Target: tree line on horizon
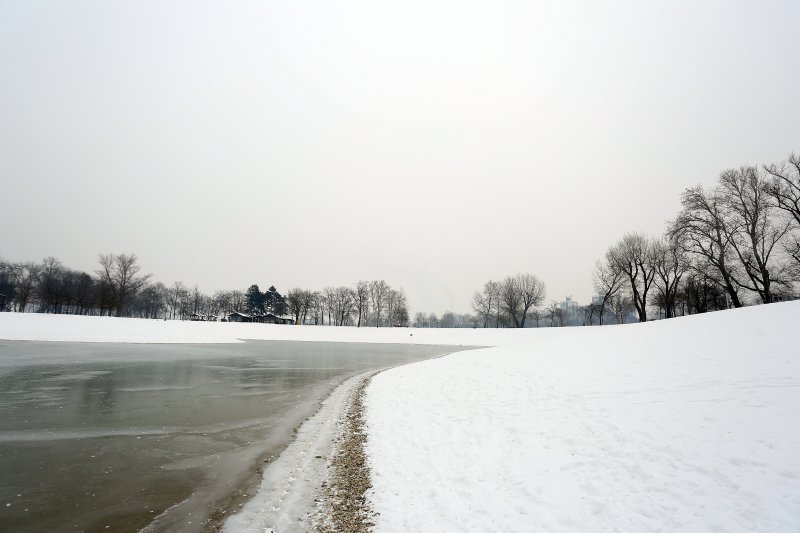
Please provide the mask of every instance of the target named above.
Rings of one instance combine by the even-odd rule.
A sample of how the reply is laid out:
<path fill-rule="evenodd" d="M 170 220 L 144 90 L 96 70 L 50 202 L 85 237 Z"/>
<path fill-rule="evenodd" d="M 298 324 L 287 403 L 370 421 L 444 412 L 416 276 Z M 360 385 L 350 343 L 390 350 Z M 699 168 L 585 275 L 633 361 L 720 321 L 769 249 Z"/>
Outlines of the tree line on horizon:
<path fill-rule="evenodd" d="M 55 313 L 131 316 L 155 318 L 151 300 L 160 287 L 150 282 L 150 276 L 140 274 L 141 267 L 135 254 L 100 254 L 98 261 L 99 268 L 92 274 L 67 267 L 55 257 L 46 257 L 40 263 L 28 262 L 10 262 L 0 259 L 0 311 Z"/>
<path fill-rule="evenodd" d="M 283 295 L 272 285 L 263 293 L 255 283 L 246 290 L 221 290 L 208 295 L 200 291 L 197 285 L 190 287 L 179 281 L 168 286 L 161 282 L 153 282 L 151 274 L 143 274 L 136 254 L 100 254 L 98 262 L 99 267 L 93 274 L 68 268 L 54 257 L 46 257 L 41 263 L 0 261 L 0 311 L 31 312 L 61 314 L 96 315 L 158 319 L 188 320 L 192 317 L 227 316 L 236 312 L 254 315 L 273 314 L 277 316 L 291 316 L 296 324 L 373 326 L 408 325 L 408 305 L 404 290 L 393 288 L 383 280 L 360 281 L 353 287 L 327 287 L 319 291 L 294 288 Z"/>
<path fill-rule="evenodd" d="M 223 313 L 242 308 L 245 294 L 241 291 L 218 291 L 212 296 L 205 295 L 196 286 L 191 288 L 179 281 L 169 286 L 161 282 L 153 282 L 151 274 L 141 274 L 141 267 L 135 254 L 100 254 L 98 261 L 99 268 L 92 273 L 71 269 L 54 257 L 48 257 L 39 262 L 9 262 L 0 259 L 0 311 L 30 312 L 60 314 L 120 316 L 121 317 L 187 319 L 193 314 L 204 313 Z"/>
<path fill-rule="evenodd" d="M 595 296 L 592 302 L 579 308 L 583 325 L 603 324 L 608 318 L 622 324 L 632 316 L 640 322 L 648 321 L 648 311 L 655 311 L 660 319 L 738 307 L 753 303 L 766 304 L 798 298 L 797 286 L 800 281 L 800 156 L 791 153 L 787 160 L 780 163 L 726 170 L 722 172 L 716 185 L 707 190 L 700 186 L 687 189 L 681 194 L 681 209 L 675 218 L 669 221 L 663 235 L 656 238 L 633 232 L 627 233 L 607 250 L 605 257 L 597 262 L 592 273 Z M 476 319 L 484 327 L 525 327 L 514 316 L 508 303 L 509 279 L 502 282 L 489 281 L 473 297 L 472 306 Z M 563 309 L 556 301 L 541 309 L 535 306 L 529 311 L 537 326 L 540 318 L 548 317 L 552 325 L 563 325 Z"/>
<path fill-rule="evenodd" d="M 363 326 L 407 326 L 409 321 L 407 299 L 403 290 L 393 288 L 383 280 L 362 281 L 357 282 L 354 286 L 327 287 L 319 291 L 297 288 L 290 289 L 284 297 L 279 294 L 273 298 L 266 297 L 265 302 L 273 302 L 260 305 L 258 285 L 252 285 L 246 293 L 247 310 L 253 312 L 271 312 L 276 315 L 289 315 L 296 324 L 302 324 L 362 327 Z"/>

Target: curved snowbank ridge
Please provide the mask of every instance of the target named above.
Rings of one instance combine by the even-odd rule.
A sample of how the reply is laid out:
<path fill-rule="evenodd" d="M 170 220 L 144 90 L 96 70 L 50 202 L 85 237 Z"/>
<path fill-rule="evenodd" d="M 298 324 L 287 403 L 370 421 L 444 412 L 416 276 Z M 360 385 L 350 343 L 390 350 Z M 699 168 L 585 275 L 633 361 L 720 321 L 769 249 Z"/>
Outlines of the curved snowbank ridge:
<path fill-rule="evenodd" d="M 376 376 L 367 391 L 368 454 L 373 477 L 372 503 L 377 531 L 554 531 L 745 531 L 800 532 L 800 343 L 798 337 L 799 301 L 623 327 L 567 328 L 542 331 L 515 345 L 462 352 L 389 370 Z"/>

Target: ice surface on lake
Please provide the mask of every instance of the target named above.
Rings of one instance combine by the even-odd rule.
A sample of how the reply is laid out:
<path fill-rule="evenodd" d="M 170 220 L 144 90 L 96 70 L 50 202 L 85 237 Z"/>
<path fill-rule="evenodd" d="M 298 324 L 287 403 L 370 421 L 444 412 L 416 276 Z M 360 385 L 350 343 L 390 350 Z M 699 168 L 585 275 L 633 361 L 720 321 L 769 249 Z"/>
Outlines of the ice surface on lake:
<path fill-rule="evenodd" d="M 186 526 L 184 517 L 192 515 L 190 531 L 198 531 L 212 509 L 247 481 L 262 456 L 275 453 L 290 441 L 294 429 L 311 414 L 330 389 L 349 376 L 361 371 L 414 360 L 451 349 L 438 347 L 265 342 L 212 345 L 170 345 L 33 342 L 0 342 L 0 501 L 12 500 L 14 505 L 0 512 L 0 531 L 56 531 L 67 522 L 79 529 L 135 530 L 158 518 L 160 530 L 179 531 Z"/>

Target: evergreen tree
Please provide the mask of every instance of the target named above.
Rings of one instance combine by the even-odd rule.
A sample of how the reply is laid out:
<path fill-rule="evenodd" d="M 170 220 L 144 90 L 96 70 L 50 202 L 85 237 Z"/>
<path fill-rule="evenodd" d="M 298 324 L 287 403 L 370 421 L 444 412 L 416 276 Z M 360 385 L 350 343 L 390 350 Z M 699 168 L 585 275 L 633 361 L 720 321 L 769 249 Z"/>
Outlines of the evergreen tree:
<path fill-rule="evenodd" d="M 264 295 L 264 306 L 267 311 L 276 315 L 279 316 L 286 314 L 287 310 L 287 306 L 286 299 L 278 292 L 274 286 L 270 286 L 268 290 Z"/>
<path fill-rule="evenodd" d="M 265 296 L 260 290 L 257 284 L 253 284 L 246 290 L 245 297 L 246 307 L 249 313 L 264 313 L 265 309 L 264 306 Z"/>

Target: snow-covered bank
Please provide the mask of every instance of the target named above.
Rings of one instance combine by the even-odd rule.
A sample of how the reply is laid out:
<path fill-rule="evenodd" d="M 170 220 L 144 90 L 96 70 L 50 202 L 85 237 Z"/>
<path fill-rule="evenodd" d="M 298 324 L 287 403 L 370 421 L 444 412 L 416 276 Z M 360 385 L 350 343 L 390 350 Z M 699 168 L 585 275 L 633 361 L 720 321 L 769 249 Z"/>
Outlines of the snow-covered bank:
<path fill-rule="evenodd" d="M 434 329 L 301 326 L 248 323 L 199 322 L 88 316 L 62 315 L 0 312 L 0 340 L 145 343 L 233 343 L 245 340 L 266 340 L 389 343 L 408 343 L 454 345 L 496 345 L 516 342 L 535 332 L 512 330 Z"/>
<path fill-rule="evenodd" d="M 800 531 L 800 427 L 797 410 L 800 405 L 800 301 L 631 326 L 542 330 L 519 344 L 458 353 L 389 370 L 374 377 L 367 391 L 368 456 L 374 482 L 370 496 L 378 531 Z"/>
<path fill-rule="evenodd" d="M 314 530 L 321 507 L 320 502 L 323 496 L 322 485 L 327 476 L 334 440 L 343 422 L 342 418 L 356 388 L 375 372 L 368 372 L 349 379 L 336 388 L 324 402 L 318 411 L 299 428 L 295 439 L 275 460 L 265 467 L 262 481 L 257 493 L 237 513 L 232 515 L 225 521 L 224 531 L 230 533 L 260 533 L 274 531 L 286 532 Z"/>

